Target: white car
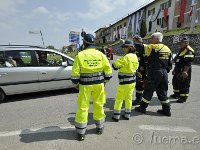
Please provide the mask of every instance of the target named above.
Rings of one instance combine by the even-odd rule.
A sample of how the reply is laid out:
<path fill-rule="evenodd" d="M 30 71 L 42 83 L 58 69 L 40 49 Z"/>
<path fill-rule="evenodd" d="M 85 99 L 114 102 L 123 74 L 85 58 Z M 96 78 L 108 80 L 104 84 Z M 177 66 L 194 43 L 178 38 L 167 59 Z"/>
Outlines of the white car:
<path fill-rule="evenodd" d="M 42 48 L 41 47 L 25 45 L 0 45 L 0 103 L 5 99 L 6 95 L 10 95 L 42 91 L 61 89 L 68 88 L 73 88 L 74 86 L 70 80 L 71 76 L 71 72 L 74 59 L 69 57 L 62 53 L 54 50 Z"/>

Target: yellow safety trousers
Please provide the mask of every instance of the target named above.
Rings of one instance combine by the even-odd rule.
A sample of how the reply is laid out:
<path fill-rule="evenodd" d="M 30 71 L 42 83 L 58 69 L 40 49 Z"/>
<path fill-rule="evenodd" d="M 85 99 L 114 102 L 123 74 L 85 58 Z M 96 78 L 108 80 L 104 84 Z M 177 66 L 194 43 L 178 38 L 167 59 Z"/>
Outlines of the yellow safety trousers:
<path fill-rule="evenodd" d="M 121 108 L 124 100 L 125 102 L 125 109 L 131 109 L 132 107 L 132 96 L 136 83 L 132 83 L 130 84 L 118 85 L 116 95 L 114 107 L 114 110 L 121 110 Z"/>
<path fill-rule="evenodd" d="M 102 84 L 84 85 L 79 85 L 78 103 L 77 113 L 76 111 L 76 113 L 75 122 L 80 123 L 87 123 L 88 121 L 88 112 L 90 104 L 90 98 L 92 95 L 93 105 L 93 119 L 98 121 L 104 119 L 106 115 L 105 115 L 103 107 L 105 103 L 106 99 L 106 94 L 104 88 L 104 83 L 100 83 Z"/>

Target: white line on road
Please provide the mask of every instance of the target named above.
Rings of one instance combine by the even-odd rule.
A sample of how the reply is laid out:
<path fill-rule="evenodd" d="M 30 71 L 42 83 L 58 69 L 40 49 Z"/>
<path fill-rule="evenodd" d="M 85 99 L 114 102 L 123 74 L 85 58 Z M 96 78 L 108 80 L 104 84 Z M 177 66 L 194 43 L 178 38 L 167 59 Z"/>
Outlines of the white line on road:
<path fill-rule="evenodd" d="M 170 126 L 172 127 L 168 126 L 163 126 L 149 125 L 140 125 L 139 128 L 145 130 L 152 130 L 165 131 L 169 131 L 184 132 L 193 132 L 191 133 L 197 132 L 193 129 L 188 127 L 179 126 L 175 127 Z"/>
<path fill-rule="evenodd" d="M 60 132 L 67 131 L 73 129 L 75 129 L 75 127 L 64 127 L 55 126 L 51 127 L 47 127 L 41 128 L 30 129 L 20 130 L 12 131 L 0 132 L 0 137 L 6 137 L 11 136 L 22 135 L 29 134 L 40 133 L 55 132 Z"/>

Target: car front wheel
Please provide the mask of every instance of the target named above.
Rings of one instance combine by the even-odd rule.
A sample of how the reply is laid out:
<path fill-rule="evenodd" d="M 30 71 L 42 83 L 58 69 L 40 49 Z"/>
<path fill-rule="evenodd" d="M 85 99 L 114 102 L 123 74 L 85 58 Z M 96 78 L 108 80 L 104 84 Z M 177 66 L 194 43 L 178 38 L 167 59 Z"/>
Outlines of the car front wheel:
<path fill-rule="evenodd" d="M 0 88 L 0 104 L 5 98 L 5 94 Z"/>

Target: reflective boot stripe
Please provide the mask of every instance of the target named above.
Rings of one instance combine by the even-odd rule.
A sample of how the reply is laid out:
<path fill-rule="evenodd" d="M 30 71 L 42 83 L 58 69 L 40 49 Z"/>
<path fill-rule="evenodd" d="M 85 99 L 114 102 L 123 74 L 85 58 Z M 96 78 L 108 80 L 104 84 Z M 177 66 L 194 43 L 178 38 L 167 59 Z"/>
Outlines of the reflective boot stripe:
<path fill-rule="evenodd" d="M 122 110 L 114 110 L 114 117 L 113 115 L 114 118 L 119 120 L 120 119 L 121 111 Z"/>
<path fill-rule="evenodd" d="M 105 118 L 104 118 L 100 120 L 95 120 L 96 127 L 99 128 L 103 128 L 104 126 Z"/>

